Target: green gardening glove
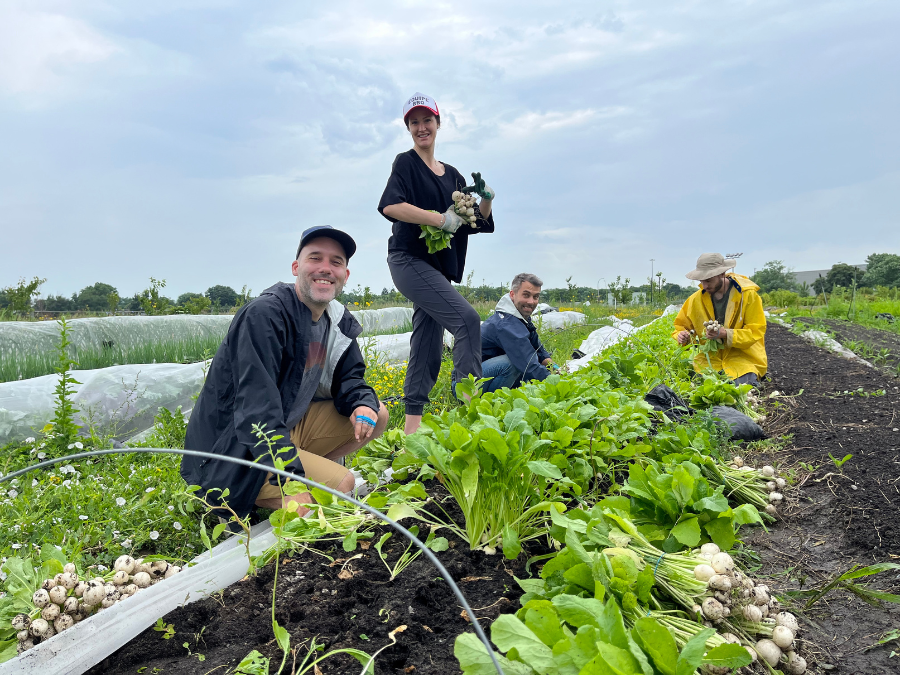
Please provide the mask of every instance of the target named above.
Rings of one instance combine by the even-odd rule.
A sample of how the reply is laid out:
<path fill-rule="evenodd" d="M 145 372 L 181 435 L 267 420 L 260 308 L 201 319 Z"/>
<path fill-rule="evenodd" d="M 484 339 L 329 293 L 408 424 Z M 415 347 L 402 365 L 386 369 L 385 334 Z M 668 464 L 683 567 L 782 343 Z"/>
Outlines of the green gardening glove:
<path fill-rule="evenodd" d="M 479 172 L 473 172 L 472 175 L 474 182 L 474 186 L 468 186 L 462 189 L 461 192 L 466 193 L 470 193 L 474 192 L 484 199 L 491 200 L 495 198 L 496 194 L 493 189 L 486 185 Z"/>

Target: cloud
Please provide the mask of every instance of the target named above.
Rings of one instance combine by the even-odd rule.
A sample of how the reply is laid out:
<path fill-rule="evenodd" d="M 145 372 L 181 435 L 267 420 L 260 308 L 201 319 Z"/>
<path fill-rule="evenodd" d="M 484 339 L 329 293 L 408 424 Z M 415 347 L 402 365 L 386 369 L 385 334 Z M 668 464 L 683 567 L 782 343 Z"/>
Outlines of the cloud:
<path fill-rule="evenodd" d="M 66 75 L 83 65 L 102 61 L 110 57 L 117 49 L 113 43 L 82 20 L 57 13 L 27 10 L 25 3 L 0 5 L 0 92 L 19 94 L 42 92 L 60 86 Z"/>

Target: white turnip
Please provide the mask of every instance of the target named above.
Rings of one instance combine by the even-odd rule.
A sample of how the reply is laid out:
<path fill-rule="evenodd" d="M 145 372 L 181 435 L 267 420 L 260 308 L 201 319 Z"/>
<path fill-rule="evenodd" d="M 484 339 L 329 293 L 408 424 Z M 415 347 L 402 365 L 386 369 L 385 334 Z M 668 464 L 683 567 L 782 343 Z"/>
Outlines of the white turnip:
<path fill-rule="evenodd" d="M 137 585 L 133 583 L 130 583 L 122 589 L 122 593 L 128 596 L 130 596 L 137 592 L 139 589 Z"/>
<path fill-rule="evenodd" d="M 74 574 L 77 575 L 77 566 L 73 563 L 69 562 L 64 565 L 64 573 Z"/>
<path fill-rule="evenodd" d="M 786 480 L 780 477 L 775 479 L 775 483 L 777 488 L 780 490 L 784 489 L 786 486 Z"/>
<path fill-rule="evenodd" d="M 105 598 L 110 599 L 114 601 L 118 599 L 120 595 L 119 590 L 115 585 L 111 584 L 107 584 L 104 589 L 105 591 Z"/>
<path fill-rule="evenodd" d="M 740 468 L 744 466 L 744 460 L 739 456 L 735 456 L 732 460 L 733 464 L 737 467 Z"/>
<path fill-rule="evenodd" d="M 118 599 L 104 598 L 100 604 L 101 609 L 106 609 L 111 607 L 116 604 L 117 600 Z"/>
<path fill-rule="evenodd" d="M 773 630 L 772 639 L 782 650 L 786 650 L 790 647 L 794 640 L 794 633 L 788 628 L 784 626 L 777 626 Z"/>
<path fill-rule="evenodd" d="M 84 605 L 91 607 L 100 603 L 105 597 L 105 587 L 98 584 L 94 584 L 89 586 L 87 590 L 84 593 L 82 598 Z"/>
<path fill-rule="evenodd" d="M 761 474 L 766 477 L 775 477 L 775 469 L 769 465 L 764 465 L 761 470 Z"/>
<path fill-rule="evenodd" d="M 769 498 L 770 502 L 775 503 L 781 502 L 783 499 L 783 494 L 778 492 L 769 492 Z"/>
<path fill-rule="evenodd" d="M 67 596 L 67 589 L 63 586 L 60 585 L 53 588 L 48 592 L 48 594 L 50 601 L 58 605 L 62 605 L 64 603 Z"/>
<path fill-rule="evenodd" d="M 61 614 L 54 622 L 54 627 L 57 633 L 64 631 L 71 627 L 75 624 L 73 617 L 68 614 Z"/>
<path fill-rule="evenodd" d="M 163 578 L 169 566 L 168 562 L 161 560 L 151 562 L 150 567 L 150 574 L 152 578 Z"/>
<path fill-rule="evenodd" d="M 790 651 L 785 655 L 786 659 L 786 664 L 785 668 L 790 675 L 802 675 L 806 672 L 807 666 L 806 660 L 793 651 Z"/>
<path fill-rule="evenodd" d="M 30 627 L 31 636 L 42 638 L 46 637 L 51 628 L 49 622 L 42 618 L 38 618 L 33 621 Z"/>
<path fill-rule="evenodd" d="M 54 577 L 54 586 L 58 586 L 62 585 L 62 577 L 64 573 L 65 572 L 59 572 L 61 573 L 57 573 Z"/>
<path fill-rule="evenodd" d="M 88 583 L 85 581 L 79 581 L 76 585 L 73 590 L 74 596 L 79 598 L 83 596 L 84 592 L 88 587 Z"/>
<path fill-rule="evenodd" d="M 775 482 L 776 481 L 768 481 L 765 486 L 768 492 L 773 492 L 777 490 L 777 486 Z"/>
<path fill-rule="evenodd" d="M 181 566 L 170 565 L 165 574 L 164 578 L 168 579 L 181 571 Z"/>
<path fill-rule="evenodd" d="M 48 591 L 56 585 L 54 580 L 52 577 L 51 579 L 47 579 L 42 582 L 41 587 L 43 590 L 47 590 Z"/>
<path fill-rule="evenodd" d="M 30 638 L 30 634 L 28 630 L 21 630 L 19 631 L 18 631 L 16 636 L 18 641 L 24 641 L 29 639 Z"/>
<path fill-rule="evenodd" d="M 761 621 L 763 617 L 761 608 L 755 605 L 747 605 L 742 608 L 742 610 L 745 620 L 756 623 Z"/>
<path fill-rule="evenodd" d="M 766 661 L 771 666 L 776 666 L 781 658 L 782 652 L 780 648 L 770 639 L 761 639 L 756 644 L 756 650 L 760 657 Z"/>
<path fill-rule="evenodd" d="M 708 588 L 718 591 L 729 592 L 732 588 L 732 581 L 727 575 L 721 574 L 714 574 L 708 581 Z"/>
<path fill-rule="evenodd" d="M 32 598 L 32 602 L 36 607 L 41 608 L 45 607 L 51 602 L 49 594 L 47 590 L 41 588 L 34 593 Z"/>
<path fill-rule="evenodd" d="M 116 572 L 122 571 L 128 574 L 132 574 L 134 571 L 135 563 L 135 559 L 126 554 L 119 557 L 114 563 L 113 568 Z"/>
<path fill-rule="evenodd" d="M 799 624 L 795 616 L 789 612 L 782 612 L 777 614 L 775 618 L 777 625 L 786 627 L 790 629 L 795 633 L 799 631 Z"/>
<path fill-rule="evenodd" d="M 129 581 L 129 574 L 124 571 L 119 571 L 114 574 L 112 581 L 113 585 L 117 586 L 121 586 L 126 585 Z"/>
<path fill-rule="evenodd" d="M 53 622 L 60 614 L 60 607 L 55 604 L 51 603 L 42 609 L 41 614 L 41 618 L 49 622 Z"/>
<path fill-rule="evenodd" d="M 77 612 L 80 604 L 78 598 L 71 596 L 65 600 L 63 606 L 63 611 L 70 614 Z"/>
<path fill-rule="evenodd" d="M 764 587 L 758 586 L 752 590 L 752 600 L 753 604 L 761 607 L 769 605 L 770 599 L 767 591 Z"/>
<path fill-rule="evenodd" d="M 716 598 L 708 597 L 703 602 L 701 606 L 704 617 L 713 622 L 721 620 L 724 617 L 723 606 Z"/>
<path fill-rule="evenodd" d="M 21 654 L 30 649 L 34 647 L 34 642 L 30 639 L 26 640 L 17 642 L 17 654 L 21 655 Z"/>
<path fill-rule="evenodd" d="M 17 631 L 26 630 L 30 627 L 31 623 L 30 617 L 27 614 L 21 613 L 13 617 L 11 623 L 13 628 L 17 630 Z"/>
<path fill-rule="evenodd" d="M 734 562 L 731 556 L 727 553 L 721 552 L 714 556 L 711 562 L 713 568 L 717 573 L 722 574 L 730 573 L 734 568 Z"/>
<path fill-rule="evenodd" d="M 79 581 L 77 575 L 73 573 L 66 572 L 62 575 L 61 580 L 61 586 L 68 590 L 73 590 Z"/>
<path fill-rule="evenodd" d="M 135 574 L 132 579 L 132 583 L 136 585 L 139 588 L 146 588 L 150 586 L 151 580 L 150 574 L 142 571 Z"/>
<path fill-rule="evenodd" d="M 700 547 L 700 553 L 706 555 L 714 555 L 720 553 L 721 551 L 720 547 L 716 544 L 711 542 L 704 544 Z"/>
<path fill-rule="evenodd" d="M 766 505 L 765 510 L 766 513 L 772 516 L 777 516 L 778 514 L 777 509 L 775 505 L 770 503 L 770 504 Z"/>
<path fill-rule="evenodd" d="M 695 578 L 701 581 L 709 581 L 712 577 L 716 575 L 715 571 L 710 565 L 702 564 L 698 564 L 694 569 L 694 574 Z"/>

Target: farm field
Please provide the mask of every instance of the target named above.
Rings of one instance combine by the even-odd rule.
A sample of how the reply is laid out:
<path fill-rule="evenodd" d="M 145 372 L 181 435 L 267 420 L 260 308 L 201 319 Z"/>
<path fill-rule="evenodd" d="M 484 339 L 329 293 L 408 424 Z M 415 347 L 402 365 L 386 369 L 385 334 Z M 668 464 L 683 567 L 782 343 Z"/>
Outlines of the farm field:
<path fill-rule="evenodd" d="M 470 406 L 451 406 L 446 358 L 431 407 L 430 430 L 406 440 L 395 430 L 354 458 L 362 474 L 373 478 L 392 463 L 401 478 L 375 491 L 368 502 L 383 509 L 403 503 L 415 512 L 402 522 L 446 541 L 433 549 L 459 585 L 511 673 L 595 671 L 533 669 L 515 648 L 490 626 L 525 626 L 540 656 L 582 625 L 560 609 L 563 598 L 591 598 L 633 635 L 645 666 L 620 672 L 665 673 L 665 664 L 647 632 L 665 626 L 675 630 L 674 654 L 687 658 L 690 637 L 704 629 L 670 585 L 692 587 L 696 579 L 681 580 L 666 567 L 711 539 L 731 553 L 738 569 L 769 588 L 784 609 L 797 613 L 802 624 L 794 645 L 813 673 L 894 673 L 896 641 L 876 646 L 897 627 L 897 607 L 865 605 L 844 586 L 833 590 L 807 608 L 815 593 L 852 567 L 900 561 L 896 532 L 900 433 L 893 431 L 899 399 L 896 378 L 825 352 L 779 326 L 769 326 L 770 377 L 756 404 L 745 393 L 716 380 L 691 381 L 687 353 L 670 340 L 671 317 L 665 317 L 604 351 L 588 368 L 522 390 L 478 397 Z M 256 573 L 210 598 L 174 611 L 95 667 L 91 673 L 276 672 L 284 654 L 273 633 L 272 617 L 291 637 L 285 672 L 297 672 L 315 639 L 318 658 L 332 650 L 380 651 L 374 673 L 458 673 L 461 655 L 466 674 L 495 672 L 460 635 L 472 629 L 448 586 L 424 556 L 412 558 L 405 541 L 385 527 L 355 516 L 352 508 L 331 508 L 325 499 L 321 516 L 309 527 L 280 511 L 270 515 L 283 539 Z M 23 554 L 10 543 L 60 541 L 82 568 L 103 571 L 122 552 L 160 555 L 182 564 L 201 549 L 201 510 L 177 482 L 176 458 L 130 455 L 82 463 L 75 471 L 98 477 L 130 473 L 121 493 L 139 493 L 149 471 L 166 476 L 167 496 L 147 489 L 139 504 L 155 515 L 145 523 L 130 505 L 128 548 L 120 544 L 126 533 L 108 514 L 118 503 L 111 495 L 98 502 L 88 485 L 69 485 L 62 502 L 70 504 L 75 493 L 91 520 L 104 523 L 71 549 L 61 531 L 33 528 L 27 537 L 8 533 L 0 547 L 5 557 Z M 443 434 L 475 434 L 491 447 L 490 425 L 499 423 L 500 437 L 543 439 L 527 453 L 509 444 L 502 461 L 522 460 L 515 472 L 496 470 L 500 455 L 479 456 L 482 494 L 496 488 L 520 498 L 505 529 L 488 527 L 484 540 L 474 523 L 483 516 L 447 482 L 455 470 L 433 455 Z M 770 439 L 749 444 L 730 442 L 703 412 L 681 421 L 652 411 L 642 396 L 663 382 L 698 408 L 722 402 L 759 417 Z M 697 490 L 721 489 L 723 505 L 673 493 L 675 511 L 655 510 L 637 487 L 647 470 L 691 480 Z M 757 468 L 771 463 L 786 482 L 776 521 L 757 509 L 767 503 L 766 480 L 753 471 L 747 488 L 735 484 L 734 456 Z M 563 362 L 602 321 L 600 316 L 544 337 L 555 358 Z M 744 647 L 719 646 L 722 640 L 703 635 L 710 660 L 703 672 L 731 672 L 746 662 Z M 370 375 L 382 399 L 400 395 L 403 370 L 373 360 Z M 615 534 L 605 547 L 585 538 L 580 513 L 590 514 L 613 533 L 633 520 L 637 529 L 624 539 Z M 716 625 L 720 633 L 734 629 L 746 646 L 771 633 L 775 622 L 748 625 L 741 616 Z M 163 415 L 147 445 L 183 443 L 183 424 Z M 854 581 L 886 593 L 900 593 L 899 567 Z M 344 652 L 317 665 L 322 674 L 360 672 L 357 659 Z M 41 440 L 8 451 L 3 474 L 34 460 Z M 3 501 L 28 500 L 40 505 L 53 473 Z M 491 484 L 504 474 L 520 476 L 530 488 L 522 492 L 516 482 Z M 581 554 L 596 562 L 584 578 L 575 573 Z M 29 509 L 20 507 L 13 519 L 26 531 Z M 757 662 L 739 672 L 774 672 Z M 529 413 L 529 397 L 544 402 Z M 551 501 L 561 506 L 536 509 L 528 508 Z M 253 667 L 245 659 L 254 649 L 258 655 Z M 79 533 L 78 521 L 65 526 Z"/>

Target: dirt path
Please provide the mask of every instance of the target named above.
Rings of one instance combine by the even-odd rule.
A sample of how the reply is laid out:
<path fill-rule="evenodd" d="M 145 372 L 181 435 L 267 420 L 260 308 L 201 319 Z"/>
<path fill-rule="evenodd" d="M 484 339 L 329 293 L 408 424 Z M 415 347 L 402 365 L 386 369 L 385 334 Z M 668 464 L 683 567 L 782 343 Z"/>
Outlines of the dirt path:
<path fill-rule="evenodd" d="M 772 458 L 792 471 L 799 486 L 789 491 L 785 519 L 768 534 L 756 532 L 747 543 L 761 554 L 764 574 L 770 574 L 777 588 L 818 588 L 854 564 L 867 565 L 879 562 L 900 562 L 900 391 L 897 380 L 811 345 L 782 327 L 770 325 L 766 340 L 772 380 L 764 392 L 780 391 L 795 398 L 783 399 L 783 407 L 771 417 L 766 430 L 772 435 L 791 434 L 792 441 Z M 891 650 L 900 652 L 900 644 L 894 643 L 866 651 L 887 631 L 900 627 L 900 608 L 872 608 L 849 593 L 833 593 L 806 614 L 811 626 L 802 635 L 818 646 L 819 653 L 809 645 L 803 646 L 812 667 L 808 672 L 871 675 L 900 673 L 900 654 L 889 660 Z M 900 594 L 900 575 L 895 571 L 877 575 L 872 587 Z M 867 393 L 885 391 L 884 395 L 843 395 L 861 388 Z M 852 454 L 839 468 L 829 455 L 839 461 Z"/>

